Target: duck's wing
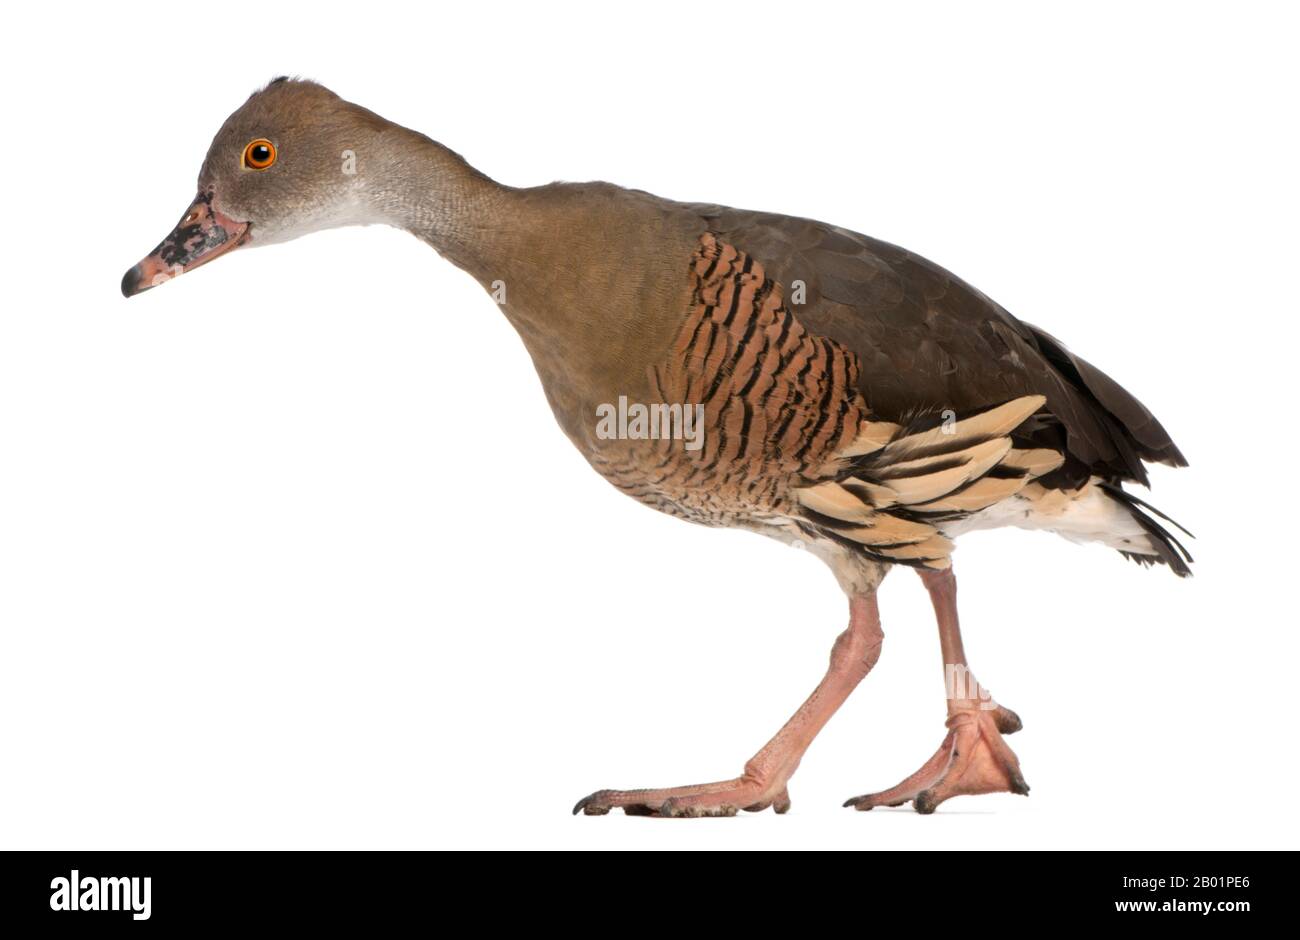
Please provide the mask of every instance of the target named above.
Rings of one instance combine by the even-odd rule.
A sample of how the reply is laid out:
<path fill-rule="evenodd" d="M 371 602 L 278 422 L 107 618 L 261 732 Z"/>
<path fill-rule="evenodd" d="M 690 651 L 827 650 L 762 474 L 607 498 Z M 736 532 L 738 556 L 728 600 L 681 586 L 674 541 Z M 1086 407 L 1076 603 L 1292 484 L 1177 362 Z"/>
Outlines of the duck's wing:
<path fill-rule="evenodd" d="M 941 267 L 894 245 L 813 220 L 697 204 L 691 208 L 720 240 L 732 243 L 764 264 L 770 277 L 785 285 L 791 309 L 807 327 L 854 351 L 861 361 L 859 387 L 873 412 L 898 423 L 939 411 L 973 412 L 1028 395 L 1043 395 L 1045 407 L 1020 433 L 1037 446 L 1053 447 L 1066 455 L 1065 464 L 1044 484 L 1076 487 L 1094 475 L 1108 481 L 1147 481 L 1143 461 L 1183 466 L 1187 463 L 1159 421 L 1128 391 L 1046 333 L 1015 318 L 997 303 Z"/>

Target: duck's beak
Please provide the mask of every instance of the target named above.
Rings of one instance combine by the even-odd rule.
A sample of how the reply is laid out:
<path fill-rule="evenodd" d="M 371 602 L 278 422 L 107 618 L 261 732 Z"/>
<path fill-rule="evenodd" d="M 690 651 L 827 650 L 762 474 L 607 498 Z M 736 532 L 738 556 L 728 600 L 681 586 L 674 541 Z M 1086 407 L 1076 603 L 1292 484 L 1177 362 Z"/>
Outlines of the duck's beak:
<path fill-rule="evenodd" d="M 203 264 L 222 254 L 235 249 L 248 239 L 250 223 L 234 221 L 212 207 L 212 191 L 200 193 L 172 232 L 145 258 L 126 272 L 121 283 L 122 294 L 128 298 Z"/>

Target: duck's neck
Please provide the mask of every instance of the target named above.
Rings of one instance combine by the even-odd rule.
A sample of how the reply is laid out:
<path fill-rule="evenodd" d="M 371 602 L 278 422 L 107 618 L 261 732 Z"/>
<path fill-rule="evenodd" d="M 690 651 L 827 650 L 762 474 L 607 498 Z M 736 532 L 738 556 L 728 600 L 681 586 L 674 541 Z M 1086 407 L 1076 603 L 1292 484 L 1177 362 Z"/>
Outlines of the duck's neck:
<path fill-rule="evenodd" d="M 418 133 L 393 124 L 375 149 L 383 157 L 365 182 L 366 215 L 413 234 L 477 280 L 489 292 L 524 339 L 536 362 L 548 340 L 558 344 L 566 342 L 573 327 L 573 305 L 551 290 L 557 268 L 572 269 L 562 263 L 566 207 L 555 200 L 537 200 L 538 190 L 520 190 L 497 183 L 450 149 Z"/>
<path fill-rule="evenodd" d="M 577 440 L 584 424 L 591 424 L 593 402 L 615 401 L 617 395 L 642 396 L 648 355 L 667 348 L 675 320 L 662 316 L 659 308 L 684 309 L 687 281 L 685 269 L 696 236 L 691 227 L 651 202 L 608 184 L 559 184 L 519 190 L 496 183 L 448 148 L 401 127 L 396 146 L 388 134 L 380 151 L 386 160 L 367 184 L 368 197 L 382 220 L 411 232 L 481 282 L 523 339 L 562 426 Z M 637 265 L 628 271 L 628 258 L 636 258 Z"/>
<path fill-rule="evenodd" d="M 479 172 L 453 151 L 415 132 L 395 125 L 385 133 L 376 166 L 365 167 L 363 186 L 370 216 L 407 231 L 434 247 L 439 253 L 480 279 L 490 273 L 508 222 L 507 198 L 511 190 Z"/>

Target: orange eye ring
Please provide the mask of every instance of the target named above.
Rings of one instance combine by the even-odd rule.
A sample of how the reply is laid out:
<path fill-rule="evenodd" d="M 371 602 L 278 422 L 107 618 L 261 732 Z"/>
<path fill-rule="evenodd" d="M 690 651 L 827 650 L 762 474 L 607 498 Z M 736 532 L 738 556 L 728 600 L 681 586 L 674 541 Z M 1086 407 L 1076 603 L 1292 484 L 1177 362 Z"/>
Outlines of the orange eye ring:
<path fill-rule="evenodd" d="M 247 143 L 242 156 L 242 166 L 257 170 L 264 170 L 270 167 L 275 162 L 277 155 L 276 147 L 269 140 L 260 138 Z"/>

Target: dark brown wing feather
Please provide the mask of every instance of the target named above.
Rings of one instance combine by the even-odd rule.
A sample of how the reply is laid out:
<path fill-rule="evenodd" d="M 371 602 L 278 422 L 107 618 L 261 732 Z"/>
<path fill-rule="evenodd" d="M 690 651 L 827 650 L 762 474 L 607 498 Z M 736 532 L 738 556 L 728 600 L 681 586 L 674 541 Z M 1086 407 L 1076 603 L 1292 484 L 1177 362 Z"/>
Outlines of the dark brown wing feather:
<path fill-rule="evenodd" d="M 1181 466 L 1187 463 L 1162 426 L 1141 403 L 1101 371 L 1074 355 L 1047 333 L 1022 322 L 979 291 L 924 258 L 879 240 L 813 220 L 694 204 L 707 229 L 762 261 L 771 277 L 783 285 L 792 308 L 809 329 L 827 336 L 857 353 L 862 363 L 859 386 L 873 411 L 894 422 L 922 413 L 951 409 L 960 413 L 995 405 L 1030 393 L 1046 396 L 1046 406 L 1021 432 L 1037 446 L 1053 446 L 1068 455 L 1061 469 L 1039 481 L 1050 486 L 1076 486 L 1093 474 L 1106 480 L 1148 482 L 1143 460 Z M 801 281 L 805 295 L 800 305 L 796 294 Z"/>

